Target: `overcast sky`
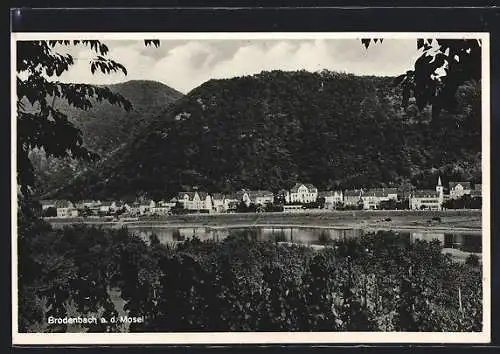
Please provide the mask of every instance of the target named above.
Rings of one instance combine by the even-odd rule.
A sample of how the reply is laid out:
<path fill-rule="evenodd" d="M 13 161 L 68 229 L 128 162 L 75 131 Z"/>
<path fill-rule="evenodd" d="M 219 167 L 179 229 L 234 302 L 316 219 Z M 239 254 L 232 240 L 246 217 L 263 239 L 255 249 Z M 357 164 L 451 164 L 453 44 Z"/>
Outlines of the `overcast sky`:
<path fill-rule="evenodd" d="M 104 40 L 110 51 L 108 56 L 124 65 L 128 71 L 128 75 L 120 74 L 107 75 L 90 73 L 89 62 L 92 53 L 84 47 L 57 49 L 61 52 L 70 52 L 76 60 L 76 64 L 59 79 L 66 82 L 81 82 L 95 84 L 109 84 L 138 79 L 159 81 L 185 94 L 209 79 L 226 78 L 254 74 L 266 70 L 298 70 L 319 71 L 324 69 L 363 75 L 398 75 L 412 68 L 415 60 L 420 54 L 417 50 L 415 39 L 385 39 L 383 43 L 372 44 L 368 50 L 363 47 L 359 39 L 275 40 L 162 40 L 159 48 L 145 46 L 143 41 L 135 40 Z"/>

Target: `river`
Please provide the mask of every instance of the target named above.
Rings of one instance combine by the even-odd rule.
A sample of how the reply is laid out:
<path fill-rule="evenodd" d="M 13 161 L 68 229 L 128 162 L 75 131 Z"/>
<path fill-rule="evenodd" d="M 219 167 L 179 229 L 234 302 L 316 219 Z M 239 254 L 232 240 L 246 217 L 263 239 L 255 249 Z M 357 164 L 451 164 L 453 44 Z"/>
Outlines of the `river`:
<path fill-rule="evenodd" d="M 327 244 L 334 240 L 338 240 L 347 238 L 358 237 L 367 231 L 359 229 L 320 228 L 310 227 L 274 227 L 270 226 L 262 227 L 253 227 L 249 228 L 239 227 L 230 228 L 224 227 L 175 227 L 141 226 L 129 227 L 129 230 L 149 242 L 150 235 L 155 234 L 162 244 L 172 244 L 189 238 L 196 237 L 202 240 L 207 240 L 220 241 L 227 237 L 233 232 L 240 232 L 245 231 L 251 233 L 256 240 L 267 241 L 287 242 L 305 245 L 315 245 L 322 246 Z M 463 257 L 472 253 L 480 255 L 482 252 L 482 238 L 480 234 L 454 233 L 440 233 L 423 231 L 419 232 L 399 232 L 399 234 L 409 237 L 411 241 L 420 240 L 429 241 L 438 240 L 443 247 L 443 251 L 458 256 L 463 253 Z"/>

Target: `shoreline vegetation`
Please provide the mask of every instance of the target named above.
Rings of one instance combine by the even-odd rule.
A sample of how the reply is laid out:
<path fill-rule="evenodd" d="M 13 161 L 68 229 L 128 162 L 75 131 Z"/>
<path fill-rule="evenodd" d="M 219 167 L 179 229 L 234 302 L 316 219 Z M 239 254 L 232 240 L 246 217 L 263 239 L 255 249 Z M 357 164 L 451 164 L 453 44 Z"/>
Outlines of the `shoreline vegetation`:
<path fill-rule="evenodd" d="M 204 227 L 213 228 L 239 228 L 272 226 L 277 227 L 302 227 L 350 229 L 359 229 L 367 231 L 387 230 L 400 231 L 447 232 L 481 234 L 482 230 L 482 210 L 413 211 L 390 211 L 386 210 L 368 211 L 361 210 L 353 211 L 313 211 L 286 213 L 279 212 L 261 213 L 206 214 L 173 215 L 142 218 L 133 221 L 99 218 L 46 218 L 54 227 L 72 224 L 104 225 L 119 228 L 124 226 L 128 228 L 145 227 L 143 226 L 162 228 Z"/>
<path fill-rule="evenodd" d="M 45 234 L 35 233 L 25 240 L 29 248 L 22 248 L 22 267 L 30 270 L 28 279 L 23 279 L 20 295 L 21 305 L 20 332 L 144 332 L 321 331 L 476 332 L 482 329 L 482 274 L 480 261 L 455 262 L 452 256 L 442 253 L 442 248 L 437 241 L 411 241 L 403 235 L 392 232 L 371 233 L 352 239 L 334 240 L 330 247 L 314 250 L 308 247 L 256 240 L 255 230 L 236 230 L 220 242 L 202 241 L 193 237 L 173 246 L 162 245 L 154 236 L 147 242 L 124 229 L 100 228 L 75 225 L 61 230 L 46 230 Z M 129 323 L 116 322 L 71 324 L 46 322 L 51 317 L 141 318 L 141 322 Z M 64 271 L 67 276 L 61 277 L 59 271 L 42 271 L 48 267 Z M 36 250 L 40 256 L 31 258 L 25 257 Z"/>

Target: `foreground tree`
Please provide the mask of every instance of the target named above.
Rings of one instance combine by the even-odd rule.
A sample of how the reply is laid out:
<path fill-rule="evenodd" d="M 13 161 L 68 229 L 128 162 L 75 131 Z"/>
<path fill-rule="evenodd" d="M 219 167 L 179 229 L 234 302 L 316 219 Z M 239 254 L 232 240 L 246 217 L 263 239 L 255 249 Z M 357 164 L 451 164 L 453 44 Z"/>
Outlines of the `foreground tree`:
<path fill-rule="evenodd" d="M 99 253 L 105 248 L 93 249 L 88 244 L 84 244 L 83 250 L 90 250 L 97 255 L 92 260 L 84 255 L 80 258 L 91 268 L 79 271 L 79 266 L 63 251 L 54 246 L 65 237 L 51 229 L 50 225 L 39 218 L 36 201 L 31 198 L 31 191 L 35 181 L 33 167 L 28 154 L 34 149 L 43 150 L 46 155 L 58 158 L 65 157 L 91 160 L 99 157 L 84 146 L 81 131 L 72 124 L 66 115 L 54 108 L 55 99 L 60 99 L 77 108 L 87 110 L 92 107 L 93 100 L 100 101 L 104 100 L 128 110 L 132 108 L 128 100 L 105 87 L 85 84 L 63 83 L 56 79 L 74 66 L 74 58 L 70 55 L 62 55 L 57 52 L 57 46 L 88 46 L 95 55 L 89 62 L 91 74 L 99 71 L 106 74 L 113 72 L 127 72 L 124 66 L 107 57 L 109 50 L 105 44 L 95 40 L 74 41 L 18 41 L 16 66 L 17 76 L 17 150 L 18 214 L 18 250 L 19 330 L 23 332 L 33 329 L 33 323 L 41 326 L 34 331 L 44 330 L 47 325 L 44 317 L 48 315 L 65 315 L 72 301 L 78 301 L 79 313 L 88 313 L 98 309 L 104 310 L 104 314 L 114 314 L 106 288 L 108 263 L 97 260 L 110 258 Z M 85 234 L 85 229 L 79 231 L 91 245 L 95 245 L 89 236 L 99 236 L 95 229 L 88 231 L 89 235 Z M 75 244 L 70 242 L 73 251 L 79 254 L 85 254 Z M 87 299 L 87 308 L 82 308 L 81 295 Z M 144 44 L 158 46 L 160 42 L 148 40 Z M 100 266 L 92 265 L 91 261 L 97 262 Z M 87 276 L 93 274 L 94 278 Z"/>
<path fill-rule="evenodd" d="M 125 97 L 114 93 L 107 87 L 86 84 L 64 83 L 57 80 L 63 73 L 69 70 L 75 64 L 74 59 L 70 54 L 63 55 L 57 52 L 56 46 L 88 46 L 95 55 L 89 61 L 89 68 L 92 74 L 99 72 L 106 74 L 117 72 L 122 72 L 127 75 L 126 67 L 108 57 L 109 49 L 105 44 L 95 40 L 59 40 L 57 41 L 17 41 L 17 60 L 16 64 L 17 76 L 17 180 L 22 194 L 26 197 L 34 183 L 33 166 L 28 156 L 30 151 L 35 148 L 43 150 L 47 156 L 53 156 L 59 158 L 68 156 L 77 159 L 91 160 L 97 159 L 98 155 L 87 149 L 84 145 L 81 131 L 70 122 L 65 114 L 54 108 L 55 99 L 64 99 L 70 105 L 83 110 L 87 110 L 92 107 L 92 100 L 100 101 L 105 100 L 112 104 L 121 106 L 128 111 L 132 108 L 130 103 Z M 145 44 L 159 46 L 159 41 L 146 39 Z"/>
<path fill-rule="evenodd" d="M 405 73 L 395 78 L 394 83 L 403 89 L 402 105 L 406 108 L 411 97 L 415 98 L 417 106 L 422 109 L 428 105 L 432 105 L 432 113 L 433 119 L 439 118 L 440 112 L 444 110 L 456 114 L 457 106 L 456 94 L 459 87 L 468 81 L 481 81 L 481 40 L 477 39 L 421 39 L 416 40 L 417 49 L 422 50 L 422 55 L 415 61 L 414 70 L 409 70 Z M 382 43 L 383 39 L 362 39 L 362 44 L 367 48 L 373 43 Z"/>

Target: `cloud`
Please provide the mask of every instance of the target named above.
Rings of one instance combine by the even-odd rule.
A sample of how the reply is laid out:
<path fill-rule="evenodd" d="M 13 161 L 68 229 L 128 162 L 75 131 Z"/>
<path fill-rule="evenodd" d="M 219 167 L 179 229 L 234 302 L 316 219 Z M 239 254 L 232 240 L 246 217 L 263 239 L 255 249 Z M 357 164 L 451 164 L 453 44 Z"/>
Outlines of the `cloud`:
<path fill-rule="evenodd" d="M 89 60 L 92 54 L 88 48 L 65 48 L 78 60 L 70 72 L 64 74 L 60 80 L 70 82 L 85 82 L 97 84 L 109 84 L 135 79 L 156 80 L 185 93 L 211 79 L 224 78 L 254 74 L 266 70 L 301 70 L 316 71 L 325 69 L 364 75 L 397 75 L 411 68 L 415 60 L 420 54 L 416 49 L 415 40 L 387 39 L 381 44 L 375 44 L 366 50 L 357 39 L 320 39 L 316 40 L 225 40 L 173 41 L 163 40 L 159 48 L 145 47 L 143 41 L 114 41 L 106 42 L 110 48 L 109 57 L 123 64 L 128 69 L 128 75 L 118 74 L 107 75 L 101 74 L 90 75 Z"/>

